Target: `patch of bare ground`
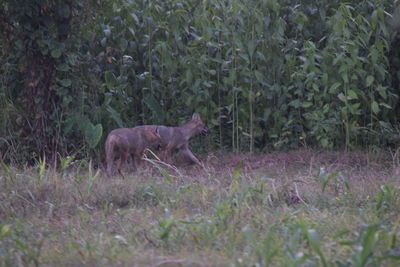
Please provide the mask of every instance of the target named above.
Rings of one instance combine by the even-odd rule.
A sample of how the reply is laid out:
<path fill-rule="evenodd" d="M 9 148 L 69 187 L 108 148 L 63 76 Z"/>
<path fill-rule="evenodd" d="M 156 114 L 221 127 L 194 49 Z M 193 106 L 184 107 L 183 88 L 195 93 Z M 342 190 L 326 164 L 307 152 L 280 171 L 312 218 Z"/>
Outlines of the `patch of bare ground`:
<path fill-rule="evenodd" d="M 220 171 L 229 171 L 241 165 L 244 170 L 254 171 L 260 169 L 285 170 L 289 170 L 323 166 L 331 170 L 365 170 L 366 168 L 385 169 L 391 164 L 385 159 L 389 158 L 381 156 L 372 156 L 367 153 L 361 152 L 345 152 L 341 151 L 333 152 L 317 152 L 307 149 L 296 150 L 296 151 L 262 154 L 237 154 L 217 152 L 209 154 L 204 160 L 206 165 Z"/>
<path fill-rule="evenodd" d="M 397 174 L 399 168 L 392 164 L 389 158 L 384 156 L 375 156 L 362 152 L 317 152 L 305 149 L 294 151 L 277 153 L 261 154 L 237 154 L 217 152 L 211 153 L 202 159 L 207 170 L 217 173 L 228 173 L 233 171 L 239 165 L 243 172 L 254 173 L 254 172 L 281 173 L 306 173 L 311 174 L 322 167 L 327 171 L 339 171 L 346 172 L 351 175 L 355 175 L 359 178 L 372 175 L 378 175 L 377 179 Z M 197 169 L 192 166 L 188 167 L 189 173 Z"/>
<path fill-rule="evenodd" d="M 400 173 L 398 165 L 394 164 L 390 154 L 373 154 L 365 152 L 346 152 L 342 151 L 318 152 L 307 149 L 302 149 L 296 151 L 262 154 L 254 154 L 246 153 L 238 154 L 218 152 L 209 153 L 206 157 L 202 158 L 204 164 L 203 168 L 196 166 L 181 166 L 180 171 L 188 178 L 201 183 L 217 190 L 224 188 L 228 188 L 232 182 L 232 174 L 236 168 L 240 168 L 241 175 L 251 181 L 255 181 L 265 178 L 273 178 L 274 187 L 288 187 L 288 190 L 299 196 L 303 194 L 315 193 L 321 191 L 321 170 L 327 175 L 332 174 L 337 177 L 336 182 L 341 189 L 334 190 L 343 190 L 343 179 L 347 179 L 354 194 L 355 193 L 361 192 L 369 194 L 376 192 L 383 183 L 396 183 L 396 177 L 400 177 Z M 207 180 L 206 177 L 214 177 L 215 179 Z M 334 195 L 339 193 L 335 191 Z M 330 190 L 326 190 L 328 194 Z"/>

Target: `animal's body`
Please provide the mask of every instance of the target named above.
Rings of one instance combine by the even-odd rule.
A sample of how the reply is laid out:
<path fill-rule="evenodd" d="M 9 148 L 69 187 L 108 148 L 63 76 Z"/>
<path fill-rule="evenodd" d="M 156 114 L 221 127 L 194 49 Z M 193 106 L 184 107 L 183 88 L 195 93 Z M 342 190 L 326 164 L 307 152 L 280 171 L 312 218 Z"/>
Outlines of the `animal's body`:
<path fill-rule="evenodd" d="M 114 160 L 117 153 L 121 157 L 117 163 L 117 169 L 121 175 L 122 168 L 124 168 L 127 162 L 128 157 L 131 156 L 134 168 L 138 168 L 141 162 L 142 157 L 146 148 L 160 143 L 161 139 L 158 127 L 138 126 L 140 127 L 128 128 L 122 128 L 116 129 L 110 132 L 106 140 L 105 147 L 107 170 L 108 175 L 111 176 L 113 168 Z"/>
<path fill-rule="evenodd" d="M 199 114 L 194 113 L 190 121 L 180 126 L 174 127 L 153 125 L 137 126 L 137 128 L 158 129 L 160 137 L 160 143 L 162 151 L 161 158 L 165 161 L 170 162 L 173 150 L 177 149 L 181 149 L 182 153 L 192 161 L 192 162 L 200 165 L 200 161 L 193 155 L 189 148 L 189 139 L 196 134 L 200 133 L 207 134 L 209 130 L 205 125 L 201 119 Z"/>

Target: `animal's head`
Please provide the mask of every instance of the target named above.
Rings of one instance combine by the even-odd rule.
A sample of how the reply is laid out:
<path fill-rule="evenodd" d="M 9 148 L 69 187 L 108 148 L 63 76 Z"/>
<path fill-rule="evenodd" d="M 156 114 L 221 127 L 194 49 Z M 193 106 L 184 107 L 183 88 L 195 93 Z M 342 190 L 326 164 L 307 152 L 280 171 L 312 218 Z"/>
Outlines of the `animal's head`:
<path fill-rule="evenodd" d="M 194 113 L 192 117 L 192 121 L 195 125 L 196 131 L 196 133 L 200 133 L 204 135 L 207 135 L 209 132 L 209 130 L 201 119 L 199 114 L 198 113 Z"/>

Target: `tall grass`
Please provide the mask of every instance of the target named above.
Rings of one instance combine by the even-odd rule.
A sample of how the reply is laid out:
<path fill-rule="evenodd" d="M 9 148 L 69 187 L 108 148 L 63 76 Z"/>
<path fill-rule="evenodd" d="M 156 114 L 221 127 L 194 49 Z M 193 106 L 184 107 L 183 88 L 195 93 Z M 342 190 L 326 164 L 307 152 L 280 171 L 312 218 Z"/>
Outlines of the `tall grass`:
<path fill-rule="evenodd" d="M 387 174 L 385 162 L 370 161 L 377 168 L 369 165 L 354 169 L 355 162 L 364 162 L 362 156 L 342 155 L 350 162 L 342 161 L 333 154 L 317 155 L 304 151 L 296 153 L 259 156 L 240 156 L 240 164 L 228 165 L 239 156 L 217 156 L 207 160 L 203 168 L 191 167 L 166 175 L 171 169 L 164 168 L 165 173 L 151 166 L 124 179 L 117 177 L 108 178 L 92 167 L 90 162 L 76 162 L 62 170 L 44 169 L 41 161 L 35 168 L 17 169 L 3 164 L 0 174 L 0 264 L 4 266 L 17 265 L 155 265 L 210 266 L 224 265 L 247 266 L 344 266 L 396 266 L 400 263 L 399 231 L 399 199 L 397 178 Z M 338 178 L 348 172 L 348 181 Z M 332 165 L 332 160 L 341 161 L 336 165 Z M 324 174 L 319 168 L 324 167 Z"/>

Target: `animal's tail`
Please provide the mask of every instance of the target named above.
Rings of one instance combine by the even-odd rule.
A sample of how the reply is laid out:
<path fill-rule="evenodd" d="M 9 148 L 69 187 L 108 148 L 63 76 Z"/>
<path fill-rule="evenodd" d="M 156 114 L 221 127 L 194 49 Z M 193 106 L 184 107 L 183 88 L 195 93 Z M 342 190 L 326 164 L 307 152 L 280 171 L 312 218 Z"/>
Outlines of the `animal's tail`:
<path fill-rule="evenodd" d="M 107 175 L 110 177 L 111 177 L 112 171 L 112 167 L 114 159 L 114 150 L 115 140 L 115 136 L 111 135 L 109 135 L 106 140 L 105 146 L 106 162 Z"/>

